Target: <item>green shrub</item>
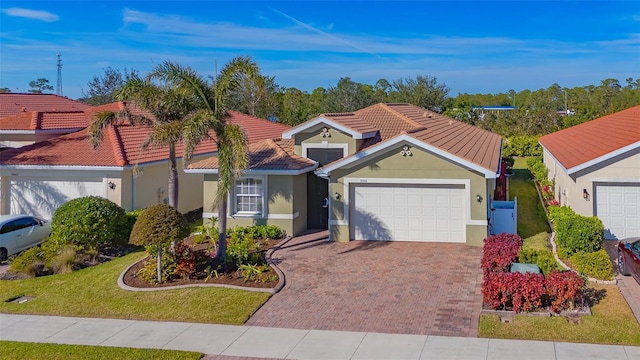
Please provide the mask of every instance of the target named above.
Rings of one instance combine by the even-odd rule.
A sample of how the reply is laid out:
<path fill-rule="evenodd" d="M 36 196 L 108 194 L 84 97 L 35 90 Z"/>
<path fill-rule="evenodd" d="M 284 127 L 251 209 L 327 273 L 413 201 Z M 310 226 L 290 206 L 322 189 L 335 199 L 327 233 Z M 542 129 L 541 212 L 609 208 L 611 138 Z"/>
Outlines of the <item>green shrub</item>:
<path fill-rule="evenodd" d="M 246 235 L 250 235 L 254 239 L 279 239 L 283 238 L 285 234 L 283 230 L 277 226 L 273 225 L 259 225 L 255 226 L 251 226 L 247 227 L 236 226 L 231 228 L 227 230 L 227 237 L 237 236 L 242 237 Z"/>
<path fill-rule="evenodd" d="M 532 174 L 535 179 L 539 181 L 543 185 L 548 184 L 548 170 L 544 164 L 541 157 L 530 157 L 527 161 L 527 167 Z"/>
<path fill-rule="evenodd" d="M 51 224 L 52 228 L 51 238 L 59 245 L 70 244 L 81 250 L 95 248 L 103 245 L 120 244 L 126 244 L 128 237 L 128 222 L 125 210 L 109 200 L 95 196 L 76 198 L 64 204 L 55 211 Z"/>
<path fill-rule="evenodd" d="M 138 217 L 132 230 L 129 242 L 134 245 L 142 245 L 147 246 L 147 250 L 151 256 L 155 256 L 155 265 L 146 264 L 148 272 L 153 265 L 156 270 L 156 282 L 163 282 L 175 272 L 175 268 L 171 269 L 167 265 L 171 263 L 175 265 L 175 259 L 171 255 L 171 260 L 167 260 L 163 254 L 167 251 L 166 249 L 170 243 L 181 240 L 189 235 L 190 231 L 186 220 L 176 209 L 169 205 L 165 204 L 156 204 L 144 210 Z"/>
<path fill-rule="evenodd" d="M 241 236 L 239 232 L 234 232 L 229 239 L 227 251 L 227 260 L 234 263 L 239 266 L 243 264 L 254 263 L 258 260 L 256 257 L 258 249 L 258 245 L 254 240 L 251 234 L 245 234 Z"/>
<path fill-rule="evenodd" d="M 561 269 L 559 265 L 555 259 L 551 250 L 549 249 L 521 249 L 518 255 L 519 262 L 524 263 L 537 264 L 541 270 L 543 274 L 550 274 L 554 270 L 559 270 Z"/>
<path fill-rule="evenodd" d="M 548 208 L 548 218 L 550 222 L 555 223 L 558 221 L 562 221 L 564 218 L 575 215 L 575 212 L 568 206 L 551 206 L 549 207 Z"/>
<path fill-rule="evenodd" d="M 597 279 L 606 280 L 611 280 L 613 277 L 613 266 L 606 250 L 602 249 L 594 252 L 579 252 L 573 255 L 570 259 L 578 272 Z"/>
<path fill-rule="evenodd" d="M 542 156 L 542 148 L 538 142 L 538 137 L 530 135 L 517 135 L 510 137 L 506 138 L 503 144 L 503 155 L 508 156 L 518 156 L 522 157 L 535 156 Z"/>
<path fill-rule="evenodd" d="M 45 273 L 45 264 L 44 255 L 42 249 L 38 247 L 33 247 L 22 252 L 12 260 L 9 268 L 11 272 L 22 273 L 26 274 L 32 277 L 42 275 Z"/>
<path fill-rule="evenodd" d="M 140 210 L 136 210 L 130 211 L 126 213 L 127 221 L 127 239 L 129 239 L 132 229 L 136 222 L 138 217 L 144 210 L 145 209 L 138 209 Z"/>
<path fill-rule="evenodd" d="M 162 244 L 167 245 L 171 242 L 181 240 L 189 235 L 189 228 L 187 223 L 183 216 L 174 208 L 166 204 L 156 204 L 144 210 L 137 218 L 130 235 L 129 242 L 134 245 L 141 245 Z"/>
<path fill-rule="evenodd" d="M 601 220 L 596 217 L 586 217 L 575 214 L 573 215 L 568 215 L 556 220 L 555 227 L 557 245 L 562 249 L 562 255 L 565 257 L 580 252 L 584 252 L 588 253 L 597 251 L 602 249 L 604 238 L 604 228 Z"/>

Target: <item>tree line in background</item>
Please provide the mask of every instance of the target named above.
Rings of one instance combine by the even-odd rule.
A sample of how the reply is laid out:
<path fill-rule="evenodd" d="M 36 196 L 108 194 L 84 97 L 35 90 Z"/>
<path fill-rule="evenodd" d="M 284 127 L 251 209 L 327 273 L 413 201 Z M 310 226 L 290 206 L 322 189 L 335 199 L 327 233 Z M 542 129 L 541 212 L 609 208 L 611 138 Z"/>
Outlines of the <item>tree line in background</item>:
<path fill-rule="evenodd" d="M 290 125 L 296 125 L 322 113 L 351 112 L 379 102 L 394 103 L 411 103 L 499 134 L 507 138 L 527 136 L 536 137 L 587 121 L 640 104 L 640 79 L 627 78 L 624 83 L 612 78 L 602 80 L 598 85 L 564 88 L 555 83 L 546 89 L 516 91 L 494 94 L 471 94 L 463 93 L 450 97 L 448 86 L 429 75 L 421 75 L 393 80 L 381 79 L 374 84 L 357 83 L 348 77 L 340 78 L 335 86 L 319 87 L 310 92 L 291 87 L 287 88 L 278 85 L 273 77 L 258 73 L 237 79 L 240 86 L 230 95 L 227 105 L 232 109 L 255 116 L 269 119 Z M 87 83 L 88 89 L 79 100 L 94 105 L 100 105 L 115 101 L 114 93 L 129 79 L 138 76 L 137 71 L 108 68 Z M 33 92 L 41 92 L 48 89 L 46 79 L 39 79 L 30 83 Z M 472 108 L 481 106 L 513 106 L 511 110 L 487 111 Z"/>

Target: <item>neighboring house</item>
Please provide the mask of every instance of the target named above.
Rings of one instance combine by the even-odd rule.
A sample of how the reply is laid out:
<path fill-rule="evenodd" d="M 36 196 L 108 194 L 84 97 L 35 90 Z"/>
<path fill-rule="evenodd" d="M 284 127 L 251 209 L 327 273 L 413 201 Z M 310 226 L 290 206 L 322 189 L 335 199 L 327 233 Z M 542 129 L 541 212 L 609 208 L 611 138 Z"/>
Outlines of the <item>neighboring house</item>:
<path fill-rule="evenodd" d="M 45 218 L 51 218 L 56 208 L 68 200 L 82 196 L 95 195 L 107 198 L 128 210 L 144 208 L 154 204 L 167 201 L 168 165 L 168 147 L 151 147 L 142 151 L 141 146 L 152 130 L 142 126 L 132 126 L 124 122 L 107 128 L 104 132 L 104 138 L 99 149 L 93 151 L 87 139 L 87 129 L 19 148 L 0 151 L 0 177 L 1 181 L 0 196 L 0 214 L 26 213 Z M 182 146 L 178 145 L 177 150 L 179 173 L 179 211 L 185 212 L 202 207 L 203 191 L 202 187 L 203 175 L 183 173 L 182 168 Z M 290 127 L 231 111 L 230 121 L 243 127 L 250 142 L 258 141 L 277 136 Z M 206 140 L 195 151 L 194 160 L 215 154 L 217 150 L 214 140 Z M 119 102 L 85 110 L 86 119 L 91 119 L 96 112 L 105 110 L 116 111 L 123 109 L 125 103 Z M 140 110 L 126 104 L 134 114 Z"/>
<path fill-rule="evenodd" d="M 543 160 L 549 171 L 549 179 L 555 181 L 555 195 L 561 205 L 569 205 L 576 213 L 586 216 L 597 216 L 603 221 L 605 228 L 605 238 L 618 239 L 640 236 L 640 105 L 612 114 L 541 137 L 539 141 L 543 148 Z"/>
<path fill-rule="evenodd" d="M 14 93 L 0 93 L 0 119 L 13 115 L 17 115 L 22 113 L 34 111 L 43 112 L 66 112 L 83 111 L 92 107 L 92 105 L 87 104 L 61 96 L 53 94 Z"/>
<path fill-rule="evenodd" d="M 406 104 L 377 104 L 351 113 L 323 114 L 282 133 L 282 138 L 267 140 L 250 146 L 251 165 L 242 178 L 238 180 L 229 200 L 229 225 L 276 224 L 294 236 L 307 229 L 329 228 L 332 241 L 367 240 L 391 240 L 453 242 L 481 245 L 489 230 L 488 218 L 501 160 L 501 136 L 418 107 Z M 217 158 L 213 157 L 193 164 L 185 172 L 204 175 L 204 217 L 218 216 L 212 200 L 217 188 Z"/>
<path fill-rule="evenodd" d="M 84 111 L 93 107 L 90 105 L 56 95 L 48 94 L 0 93 L 0 149 L 21 147 L 27 145 L 77 131 L 87 126 L 87 122 Z"/>

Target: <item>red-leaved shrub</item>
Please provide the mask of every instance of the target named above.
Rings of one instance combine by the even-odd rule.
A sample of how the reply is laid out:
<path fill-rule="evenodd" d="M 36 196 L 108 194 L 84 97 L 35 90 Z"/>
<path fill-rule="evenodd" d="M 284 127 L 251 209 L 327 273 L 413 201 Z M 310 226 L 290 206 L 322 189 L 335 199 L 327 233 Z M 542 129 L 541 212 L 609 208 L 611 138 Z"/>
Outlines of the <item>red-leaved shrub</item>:
<path fill-rule="evenodd" d="M 579 295 L 581 290 L 585 285 L 585 281 L 572 271 L 553 271 L 547 275 L 545 280 L 546 292 L 549 297 L 551 311 L 558 313 L 563 310 L 571 307 Z"/>
<path fill-rule="evenodd" d="M 508 272 L 511 263 L 517 261 L 519 252 L 523 242 L 521 236 L 514 234 L 501 233 L 503 234 L 489 236 L 484 240 L 483 253 L 481 264 L 485 281 L 491 274 Z"/>
<path fill-rule="evenodd" d="M 495 273 L 490 275 L 483 283 L 482 287 L 483 299 L 485 303 L 493 309 L 500 310 L 512 309 L 516 312 L 536 310 L 542 306 L 542 296 L 545 292 L 545 282 L 543 274 L 525 273 L 517 273 Z"/>

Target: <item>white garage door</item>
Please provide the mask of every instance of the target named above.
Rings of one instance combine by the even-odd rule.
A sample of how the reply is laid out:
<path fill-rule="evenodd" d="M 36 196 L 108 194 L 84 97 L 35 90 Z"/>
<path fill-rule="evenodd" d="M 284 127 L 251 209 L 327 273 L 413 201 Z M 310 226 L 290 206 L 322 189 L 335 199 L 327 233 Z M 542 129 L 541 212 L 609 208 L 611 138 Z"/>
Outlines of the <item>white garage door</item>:
<path fill-rule="evenodd" d="M 12 180 L 10 192 L 11 196 L 10 208 L 11 214 L 18 214 L 23 213 L 41 217 L 47 219 L 51 219 L 55 211 L 59 206 L 72 199 L 80 197 L 93 195 L 105 197 L 105 186 L 101 178 L 91 179 L 86 179 L 82 181 L 60 181 L 40 180 L 36 178 Z"/>
<path fill-rule="evenodd" d="M 351 218 L 351 237 L 357 240 L 386 240 L 465 243 L 465 226 L 464 187 L 452 185 L 441 186 L 437 185 L 379 184 L 371 185 L 357 185 L 352 187 L 351 196 L 352 201 Z"/>
<path fill-rule="evenodd" d="M 610 239 L 621 239 L 640 236 L 640 184 L 631 184 L 627 185 L 596 185 L 596 214 L 603 222 L 605 229 L 605 238 Z"/>

